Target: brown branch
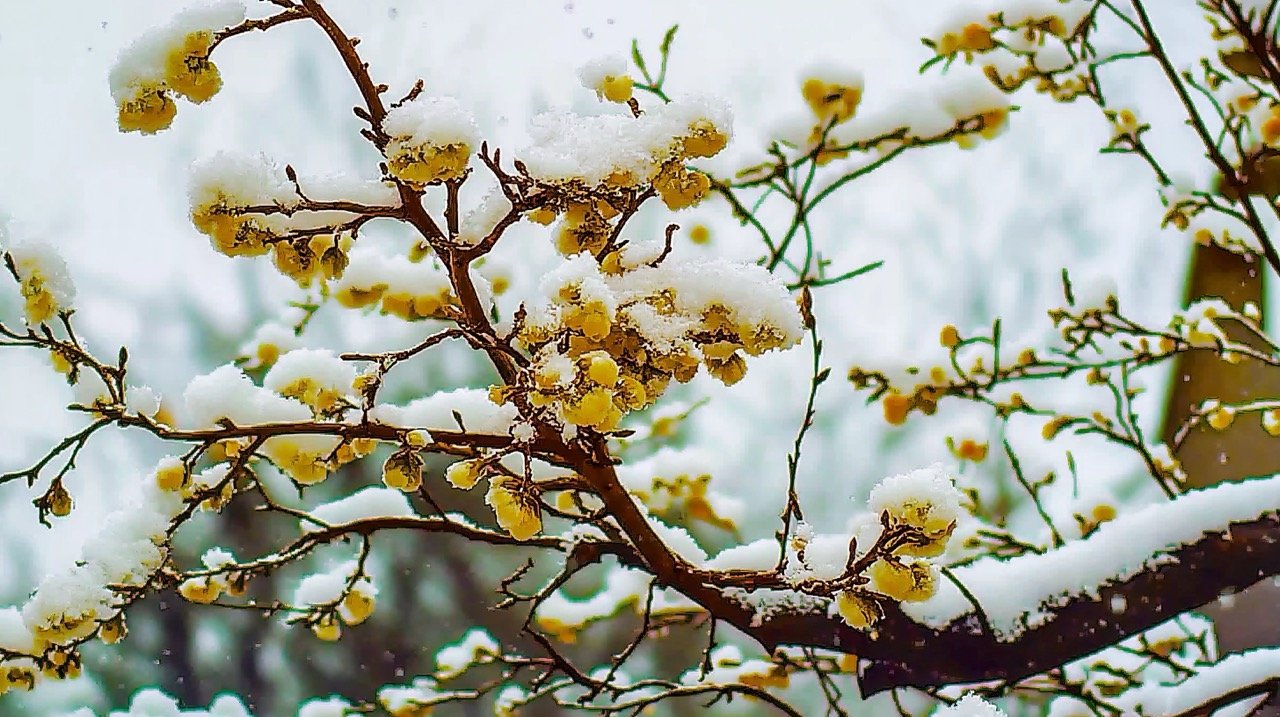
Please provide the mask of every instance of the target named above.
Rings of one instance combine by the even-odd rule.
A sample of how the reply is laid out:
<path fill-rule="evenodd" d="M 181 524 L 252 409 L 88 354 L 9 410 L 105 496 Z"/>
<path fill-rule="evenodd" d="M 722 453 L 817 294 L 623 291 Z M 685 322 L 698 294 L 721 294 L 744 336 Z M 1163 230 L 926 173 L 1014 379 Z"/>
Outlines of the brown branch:
<path fill-rule="evenodd" d="M 232 37 L 254 31 L 264 31 L 272 27 L 294 20 L 304 19 L 309 16 L 300 8 L 294 7 L 268 17 L 244 21 L 235 26 L 229 27 L 215 34 L 208 51 L 210 53 L 223 41 Z"/>
<path fill-rule="evenodd" d="M 825 613 L 770 613 L 753 626 L 750 620 L 735 624 L 770 650 L 780 645 L 800 644 L 857 654 L 868 663 L 858 678 L 864 696 L 900 687 L 928 687 L 999 679 L 1013 681 L 1043 672 L 1099 650 L 1161 622 L 1217 599 L 1221 594 L 1241 590 L 1266 577 L 1280 574 L 1280 517 L 1274 514 L 1255 521 L 1233 524 L 1226 534 L 1211 535 L 1169 554 L 1174 560 L 1099 590 L 1099 598 L 1082 597 L 1052 611 L 1053 619 L 1037 627 L 1028 629 L 1015 641 L 1005 643 L 981 628 L 974 614 L 967 615 L 938 631 L 911 620 L 896 604 L 884 604 L 885 615 L 874 634 L 855 630 Z M 1112 599 L 1121 600 L 1128 608 L 1118 615 L 1112 608 Z"/>
<path fill-rule="evenodd" d="M 1163 71 L 1187 113 L 1189 123 L 1196 132 L 1205 147 L 1207 156 L 1222 175 L 1224 180 L 1234 189 L 1247 216 L 1247 222 L 1263 249 L 1263 254 L 1273 271 L 1280 275 L 1280 255 L 1271 241 L 1254 206 L 1248 197 L 1245 183 L 1234 168 L 1218 148 L 1215 140 L 1206 126 L 1156 34 L 1141 0 L 1130 0 L 1143 30 L 1144 38 L 1151 52 Z"/>

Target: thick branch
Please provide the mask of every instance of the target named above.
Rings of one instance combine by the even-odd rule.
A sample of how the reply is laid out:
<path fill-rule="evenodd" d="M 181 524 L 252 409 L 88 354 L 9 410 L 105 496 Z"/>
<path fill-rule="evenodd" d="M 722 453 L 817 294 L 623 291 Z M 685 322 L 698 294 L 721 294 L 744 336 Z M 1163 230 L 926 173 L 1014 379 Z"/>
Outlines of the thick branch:
<path fill-rule="evenodd" d="M 924 687 L 994 680 L 1019 680 L 1098 651 L 1129 636 L 1280 572 L 1280 519 L 1274 514 L 1255 521 L 1233 524 L 1227 534 L 1211 535 L 1171 553 L 1172 561 L 1100 590 L 1098 599 L 1083 597 L 1052 611 L 1053 619 L 1038 627 L 1026 630 L 1016 641 L 1004 642 L 982 629 L 976 615 L 970 614 L 937 631 L 909 619 L 895 604 L 884 605 L 886 614 L 873 633 L 854 630 L 828 614 L 775 613 L 763 618 L 758 627 L 738 625 L 768 648 L 798 644 L 834 649 L 858 655 L 868 661 L 859 678 L 860 690 L 869 695 L 899 687 Z"/>

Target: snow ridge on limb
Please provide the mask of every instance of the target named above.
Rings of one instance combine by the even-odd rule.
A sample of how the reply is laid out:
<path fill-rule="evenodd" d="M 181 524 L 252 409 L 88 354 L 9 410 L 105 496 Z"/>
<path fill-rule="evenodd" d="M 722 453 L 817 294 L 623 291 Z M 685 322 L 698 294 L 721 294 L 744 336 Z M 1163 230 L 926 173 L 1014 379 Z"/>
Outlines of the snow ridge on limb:
<path fill-rule="evenodd" d="M 825 614 L 772 611 L 744 629 L 767 647 L 794 643 L 796 634 L 817 637 L 809 646 L 831 648 L 856 654 L 865 661 L 859 676 L 860 690 L 868 695 L 904 686 L 924 687 L 1026 677 L 1089 654 L 1169 618 L 1280 572 L 1280 476 L 1217 486 L 1135 512 L 1090 536 L 1030 561 L 1001 561 L 998 582 L 987 586 L 965 585 L 981 605 L 1000 588 L 1023 595 L 1043 594 L 1044 602 L 1025 603 L 1020 634 L 1011 641 L 986 612 L 965 608 L 934 627 L 922 621 L 917 611 L 926 611 L 933 600 L 909 608 L 889 603 L 875 632 L 863 632 L 849 628 Z M 1098 557 L 1109 556 L 1108 569 L 1094 568 L 1094 577 L 1074 575 L 1075 589 L 1064 596 L 1055 582 L 1063 577 L 1054 574 L 1081 548 Z M 951 605 L 954 583 L 945 579 L 934 609 L 941 615 L 942 605 Z M 1119 545 L 1117 534 L 1133 544 L 1109 553 L 1098 547 Z M 959 569 L 952 575 L 974 577 L 978 572 Z M 1138 554 L 1146 555 L 1136 566 L 1131 559 Z"/>

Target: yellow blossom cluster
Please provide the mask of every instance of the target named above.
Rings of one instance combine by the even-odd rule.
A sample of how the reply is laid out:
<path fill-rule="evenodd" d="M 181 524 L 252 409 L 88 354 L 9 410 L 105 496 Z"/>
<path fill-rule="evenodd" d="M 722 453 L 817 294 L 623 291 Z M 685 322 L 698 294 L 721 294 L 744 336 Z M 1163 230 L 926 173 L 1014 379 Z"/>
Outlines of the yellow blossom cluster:
<path fill-rule="evenodd" d="M 388 166 L 393 176 L 407 183 L 420 186 L 458 179 L 464 174 L 472 149 L 465 143 L 452 143 L 438 146 L 429 144 L 415 145 L 402 142 L 397 144 L 395 152 L 388 157 Z"/>
<path fill-rule="evenodd" d="M 243 6 L 224 4 L 216 7 L 197 8 L 181 13 L 168 24 L 143 35 L 121 54 L 110 74 L 111 91 L 117 107 L 118 124 L 121 131 L 152 134 L 170 127 L 177 111 L 176 96 L 198 104 L 210 100 L 223 86 L 220 72 L 210 57 L 222 30 L 240 22 L 244 17 Z"/>
<path fill-rule="evenodd" d="M 536 357 L 525 384 L 494 389 L 495 400 L 508 401 L 514 393 L 525 393 L 534 406 L 553 406 L 565 423 L 604 432 L 613 430 L 625 414 L 648 406 L 664 393 L 672 380 L 687 382 L 702 368 L 728 386 L 742 379 L 746 371 L 745 356 L 788 347 L 799 341 L 798 314 L 780 318 L 752 314 L 716 297 L 695 296 L 699 290 L 677 270 L 667 273 L 664 267 L 644 267 L 621 273 L 611 287 L 588 255 L 578 256 L 555 292 L 544 316 L 528 317 L 517 339 Z M 787 311 L 795 311 L 784 295 Z"/>
<path fill-rule="evenodd" d="M 190 214 L 193 225 L 209 238 L 215 250 L 227 256 L 236 257 L 262 256 L 270 252 L 275 239 L 285 234 L 281 216 L 251 212 L 250 207 L 286 206 L 291 202 L 290 191 L 275 167 L 261 158 L 219 155 L 196 166 L 193 179 Z M 300 273 L 304 248 L 299 246 L 283 248 L 278 264 Z M 291 260 L 290 252 L 299 256 Z M 312 249 L 308 243 L 304 250 Z"/>
<path fill-rule="evenodd" d="M 712 476 L 706 472 L 694 475 L 683 473 L 669 477 L 655 476 L 648 488 L 628 487 L 629 491 L 657 516 L 678 522 L 689 521 L 701 521 L 726 530 L 736 530 L 736 525 L 732 518 L 720 514 L 715 507 L 708 489 Z"/>
<path fill-rule="evenodd" d="M 860 73 L 814 67 L 804 73 L 800 88 L 801 94 L 814 116 L 815 122 L 811 129 L 808 140 L 810 146 L 822 145 L 815 159 L 819 165 L 847 156 L 848 150 L 839 148 L 839 141 L 826 136 L 832 127 L 853 118 L 862 99 L 864 83 Z"/>
<path fill-rule="evenodd" d="M 75 294 L 75 288 L 70 279 L 65 262 L 51 246 L 37 242 L 22 242 L 15 245 L 0 257 L 8 260 L 16 274 L 23 303 L 24 315 L 28 324 L 32 326 L 51 321 L 60 313 L 71 309 Z"/>
<path fill-rule="evenodd" d="M 330 280 L 341 278 L 349 261 L 348 254 L 354 241 L 349 234 L 319 234 L 294 240 L 273 242 L 271 246 L 273 263 L 280 273 L 295 280 L 301 287 L 307 287 L 317 280 Z"/>
<path fill-rule="evenodd" d="M 360 308 L 376 305 L 382 313 L 413 321 L 431 318 L 446 318 L 456 315 L 459 302 L 444 271 L 424 258 L 417 263 L 403 258 L 378 262 L 368 259 L 366 255 L 356 254 L 352 268 L 334 288 L 332 297 L 346 308 Z"/>
<path fill-rule="evenodd" d="M 879 596 L 898 601 L 916 602 L 927 600 L 936 592 L 939 576 L 938 566 L 929 559 L 941 555 L 954 532 L 960 511 L 960 495 L 950 478 L 945 477 L 937 467 L 915 471 L 885 480 L 873 490 L 870 501 L 872 508 L 881 514 L 880 520 L 885 530 L 898 537 L 867 569 L 868 587 L 843 591 L 835 597 L 836 610 L 850 626 L 860 629 L 871 629 L 880 616 Z"/>
<path fill-rule="evenodd" d="M 276 467 L 300 484 L 309 485 L 321 482 L 333 471 L 342 466 L 372 453 L 377 441 L 359 438 L 340 443 L 329 436 L 298 434 L 272 437 L 264 443 L 262 451 Z"/>
<path fill-rule="evenodd" d="M 388 137 L 385 152 L 388 170 L 395 179 L 415 187 L 419 187 L 462 179 L 466 174 L 473 146 L 478 142 L 476 128 L 469 113 L 454 98 L 440 97 L 418 97 L 394 107 L 388 112 L 382 127 Z"/>
<path fill-rule="evenodd" d="M 711 184 L 707 174 L 688 168 L 687 161 L 715 156 L 728 144 L 728 132 L 709 119 L 701 118 L 689 122 L 683 132 L 652 152 L 651 161 L 642 169 L 614 169 L 596 186 L 584 186 L 581 180 L 555 184 L 552 201 L 526 214 L 531 221 L 546 225 L 560 218 L 554 236 L 556 248 L 562 255 L 571 256 L 584 251 L 599 254 L 617 230 L 615 219 L 628 208 L 635 194 L 651 188 L 668 209 L 675 211 L 698 204 L 710 190 Z"/>

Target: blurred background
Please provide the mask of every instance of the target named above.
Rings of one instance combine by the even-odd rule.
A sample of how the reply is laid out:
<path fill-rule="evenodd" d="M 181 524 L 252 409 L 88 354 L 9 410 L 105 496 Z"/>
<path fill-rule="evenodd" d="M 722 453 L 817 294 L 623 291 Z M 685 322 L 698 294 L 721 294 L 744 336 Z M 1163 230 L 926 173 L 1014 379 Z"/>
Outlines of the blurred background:
<path fill-rule="evenodd" d="M 840 531 L 878 478 L 938 461 L 956 467 L 945 438 L 964 434 L 993 440 L 993 459 L 962 468 L 971 484 L 1008 485 L 1008 466 L 997 447 L 1004 435 L 1020 449 L 1027 472 L 1063 471 L 1071 449 L 1084 493 L 1134 500 L 1152 489 L 1135 457 L 1097 443 L 1039 442 L 1039 425 L 1012 424 L 1000 435 L 990 414 L 948 402 L 934 418 L 892 427 L 841 378 L 851 365 L 903 364 L 936 353 L 938 329 L 949 322 L 967 332 L 1000 317 L 1009 339 L 1042 346 L 1053 334 L 1045 310 L 1062 304 L 1060 269 L 1085 282 L 1113 279 L 1126 310 L 1157 322 L 1180 302 L 1190 243 L 1182 233 L 1158 230 L 1162 210 L 1148 169 L 1127 158 L 1099 154 L 1111 131 L 1096 109 L 1021 93 L 1007 134 L 967 152 L 951 146 L 914 152 L 845 189 L 812 218 L 820 246 L 836 273 L 882 259 L 883 267 L 850 283 L 817 291 L 815 309 L 833 378 L 818 397 L 818 420 L 800 463 L 799 491 L 808 518 L 819 530 Z M 216 51 L 225 89 L 204 107 L 182 103 L 173 129 L 154 137 L 119 134 L 105 76 L 118 52 L 144 30 L 167 20 L 179 4 L 160 0 L 66 0 L 56 3 L 0 3 L 0 82 L 10 103 L 0 117 L 0 208 L 13 236 L 43 239 L 59 246 L 79 287 L 77 328 L 101 356 L 128 345 L 132 376 L 175 399 L 191 377 L 232 360 L 257 326 L 305 295 L 261 260 L 233 260 L 215 253 L 187 221 L 186 178 L 192 161 L 226 148 L 263 152 L 307 175 L 341 172 L 376 177 L 377 155 L 358 135 L 355 90 L 317 28 L 301 22 L 231 40 Z M 939 85 L 943 78 L 916 74 L 931 52 L 919 43 L 954 12 L 954 2 L 636 3 L 606 0 L 557 2 L 334 0 L 327 5 L 360 46 L 374 77 L 399 97 L 420 76 L 429 94 L 454 95 L 472 108 L 489 144 L 517 157 L 531 116 L 545 110 L 605 111 L 577 80 L 575 68 L 604 54 L 626 54 L 634 37 L 652 54 L 667 27 L 680 25 L 670 60 L 670 90 L 724 95 L 736 109 L 734 152 L 755 155 L 803 110 L 800 69 L 818 60 L 863 71 L 867 111 Z M 333 693 L 368 699 L 378 687 L 432 672 L 435 649 L 479 623 L 510 640 L 518 617 L 492 611 L 495 581 L 524 559 L 514 552 L 494 554 L 448 537 L 403 536 L 378 542 L 373 569 L 382 591 L 374 618 L 333 645 L 252 612 L 193 609 L 170 594 L 149 601 L 129 615 L 130 637 L 120 646 L 88 650 L 85 679 L 0 699 L 0 714 L 47 714 L 87 705 L 99 711 L 124 707 L 135 689 L 155 684 L 193 707 L 226 690 L 243 696 L 260 715 L 287 714 L 302 698 Z M 752 361 L 746 380 L 728 390 L 704 376 L 672 392 L 669 401 L 709 401 L 690 416 L 673 443 L 707 449 L 719 491 L 750 496 L 738 536 L 712 527 L 696 532 L 707 551 L 773 534 L 785 492 L 786 456 L 803 412 L 811 357 L 806 347 Z M 85 533 L 113 504 L 120 483 L 149 468 L 166 450 L 156 442 L 118 433 L 95 439 L 68 481 L 78 509 L 51 530 L 39 525 L 23 485 L 0 490 L 0 604 L 20 604 L 47 569 L 75 559 Z M 0 350 L 0 472 L 28 466 L 84 419 L 62 410 L 71 392 L 42 353 Z M 1168 120 L 1147 137 L 1174 169 L 1203 180 L 1207 172 L 1157 76 L 1127 71 L 1108 77 L 1111 93 Z M 248 557 L 288 538 L 297 525 L 264 525 L 242 504 L 218 516 L 206 516 L 181 536 L 179 563 L 191 567 L 206 547 L 223 544 Z M 302 340 L 309 347 L 364 351 L 409 345 L 428 329 L 326 307 Z M 388 398 L 399 402 L 443 388 L 488 385 L 489 371 L 468 352 L 448 346 L 405 369 Z M 548 240 L 526 222 L 504 239 L 492 262 L 513 280 L 502 304 L 510 309 L 555 259 Z M 712 229 L 708 246 L 679 245 L 678 255 L 713 254 L 753 261 L 763 248 L 713 199 L 674 218 L 686 230 L 698 222 Z M 703 633 L 691 631 L 644 657 L 660 673 L 677 674 L 697 662 Z M 299 501 L 310 506 L 377 480 L 375 462 L 350 467 Z M 599 627 L 579 654 L 602 659 L 629 639 L 634 621 Z M 1165 376 L 1156 370 L 1138 404 L 1152 434 L 1159 426 Z M 1206 42 L 1203 29 L 1169 17 L 1166 28 L 1189 54 Z M 638 216 L 628 234 L 658 236 L 669 217 L 657 211 Z M 288 597 L 302 572 L 294 569 L 254 587 Z M 0 317 L 17 321 L 17 291 L 0 290 Z M 317 556 L 318 564 L 350 559 L 355 547 L 337 545 Z M 1008 490 L 1013 526 L 1035 523 Z M 479 495 L 454 498 L 459 508 L 485 517 Z M 393 229 L 371 230 L 365 241 L 408 242 Z M 693 703 L 671 707 L 675 714 L 702 713 Z M 725 711 L 752 713 L 740 702 Z"/>

